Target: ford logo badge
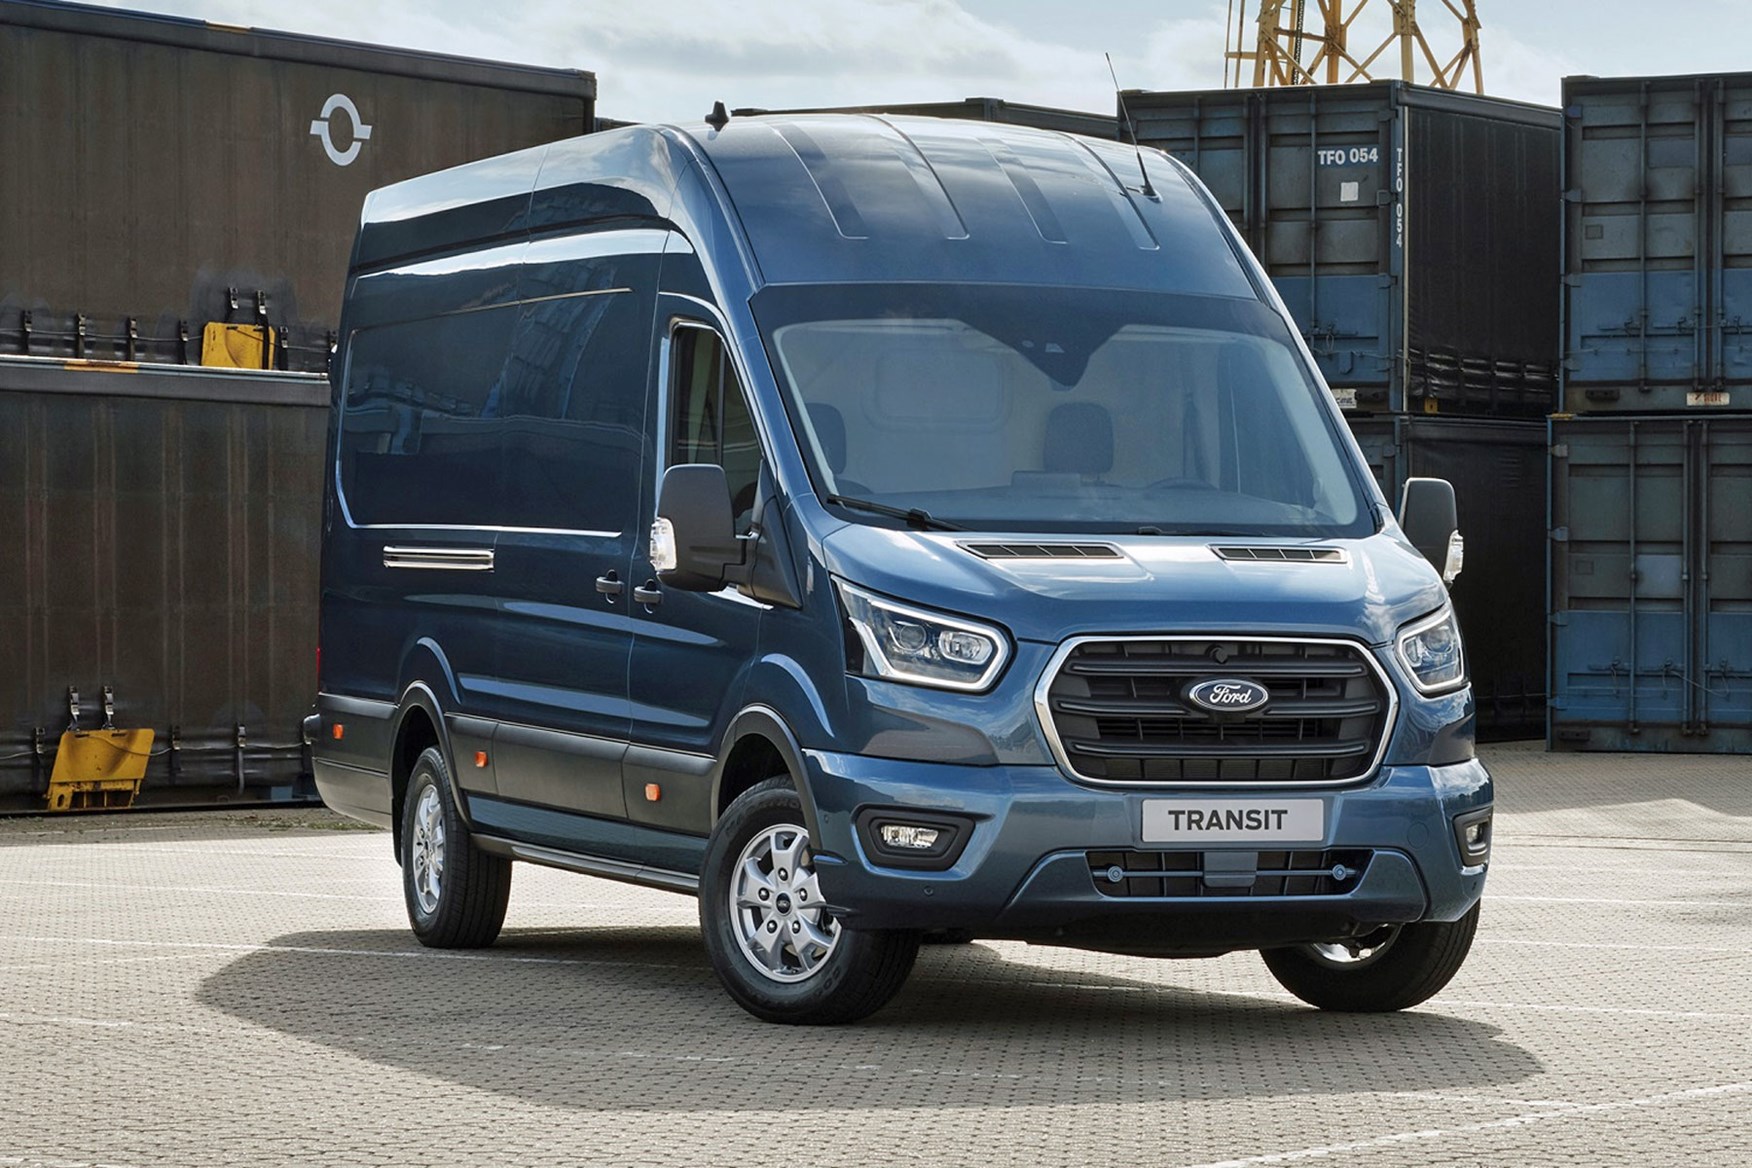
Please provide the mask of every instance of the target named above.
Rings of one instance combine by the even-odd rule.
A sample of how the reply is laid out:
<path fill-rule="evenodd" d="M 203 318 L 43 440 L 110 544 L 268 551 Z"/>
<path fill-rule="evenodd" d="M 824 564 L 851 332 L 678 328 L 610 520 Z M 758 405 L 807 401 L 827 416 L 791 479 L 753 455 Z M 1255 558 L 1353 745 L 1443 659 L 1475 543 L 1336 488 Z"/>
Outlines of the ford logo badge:
<path fill-rule="evenodd" d="M 1236 678 L 1214 678 L 1195 683 L 1188 690 L 1186 696 L 1192 704 L 1213 714 L 1235 716 L 1248 714 L 1265 706 L 1270 701 L 1270 694 L 1266 687 L 1254 681 Z"/>

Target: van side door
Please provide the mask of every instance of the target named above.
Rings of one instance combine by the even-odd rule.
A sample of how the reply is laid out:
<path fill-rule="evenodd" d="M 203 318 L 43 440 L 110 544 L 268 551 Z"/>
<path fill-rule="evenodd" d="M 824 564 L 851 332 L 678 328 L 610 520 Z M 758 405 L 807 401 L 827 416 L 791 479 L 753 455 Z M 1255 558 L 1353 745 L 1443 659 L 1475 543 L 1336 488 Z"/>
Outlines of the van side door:
<path fill-rule="evenodd" d="M 499 794 L 506 799 L 604 818 L 625 817 L 620 770 L 629 727 L 626 685 L 631 636 L 628 616 L 631 558 L 640 534 L 640 493 L 649 455 L 645 414 L 649 398 L 652 316 L 663 232 L 627 229 L 532 241 L 519 285 L 521 309 L 495 406 L 503 437 L 500 455 L 503 490 L 517 517 L 498 537 L 497 688 L 502 713 L 492 749 Z"/>
<path fill-rule="evenodd" d="M 634 576 L 640 587 L 630 607 L 635 633 L 629 688 L 632 723 L 625 773 L 629 818 L 654 825 L 704 835 L 712 821 L 710 778 L 729 719 L 740 706 L 744 680 L 753 663 L 764 606 L 729 587 L 710 594 L 658 587 L 647 540 L 641 540 L 634 552 Z M 668 465 L 708 461 L 725 467 L 739 531 L 748 531 L 763 466 L 762 444 L 722 318 L 693 293 L 702 283 L 692 251 L 676 252 L 674 243 L 664 260 L 664 293 L 658 301 L 660 376 L 653 407 L 659 455 L 645 477 L 640 520 L 648 526 L 653 519 L 657 484 Z"/>

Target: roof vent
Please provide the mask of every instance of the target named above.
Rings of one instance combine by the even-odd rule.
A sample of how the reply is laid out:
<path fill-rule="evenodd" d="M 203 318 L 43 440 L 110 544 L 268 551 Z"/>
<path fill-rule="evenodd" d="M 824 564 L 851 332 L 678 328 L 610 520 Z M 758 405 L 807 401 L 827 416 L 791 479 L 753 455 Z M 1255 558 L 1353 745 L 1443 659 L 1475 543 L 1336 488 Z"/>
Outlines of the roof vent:
<path fill-rule="evenodd" d="M 1327 547 L 1220 546 L 1211 548 L 1217 556 L 1224 560 L 1278 563 L 1326 563 L 1343 564 L 1348 562 L 1348 554 L 1343 548 Z"/>
<path fill-rule="evenodd" d="M 989 560 L 1094 559 L 1116 559 L 1123 558 L 1115 547 L 1105 544 L 1079 543 L 1051 543 L 1037 544 L 1015 543 L 966 543 L 959 545 L 973 554 Z"/>

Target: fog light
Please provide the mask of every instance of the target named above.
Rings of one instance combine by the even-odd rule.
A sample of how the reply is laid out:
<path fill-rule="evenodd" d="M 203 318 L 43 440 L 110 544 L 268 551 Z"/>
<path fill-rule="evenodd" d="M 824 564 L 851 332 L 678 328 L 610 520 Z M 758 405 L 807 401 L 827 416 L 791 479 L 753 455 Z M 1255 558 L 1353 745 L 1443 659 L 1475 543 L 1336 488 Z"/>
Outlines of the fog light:
<path fill-rule="evenodd" d="M 974 821 L 967 817 L 906 808 L 864 808 L 858 812 L 855 822 L 864 853 L 874 867 L 941 871 L 953 867 L 965 849 L 974 827 Z"/>
<path fill-rule="evenodd" d="M 888 848 L 929 851 L 934 848 L 942 832 L 937 828 L 910 824 L 886 823 L 881 825 L 880 832 L 883 845 Z"/>
<path fill-rule="evenodd" d="M 1493 809 L 1486 808 L 1456 817 L 1453 822 L 1455 836 L 1463 864 L 1469 867 L 1481 865 L 1488 861 L 1491 848 Z"/>

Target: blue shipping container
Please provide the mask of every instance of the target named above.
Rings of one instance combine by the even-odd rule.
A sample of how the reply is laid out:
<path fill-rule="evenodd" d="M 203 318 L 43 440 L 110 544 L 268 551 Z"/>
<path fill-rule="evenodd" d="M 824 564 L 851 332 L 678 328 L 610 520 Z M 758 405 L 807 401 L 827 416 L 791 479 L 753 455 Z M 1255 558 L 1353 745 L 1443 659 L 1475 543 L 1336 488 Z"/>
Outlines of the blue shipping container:
<path fill-rule="evenodd" d="M 1618 416 L 1552 421 L 1550 586 L 1552 690 L 1549 742 L 1554 749 L 1708 752 L 1739 752 L 1752 749 L 1752 417 L 1675 418 Z"/>
<path fill-rule="evenodd" d="M 1564 323 L 1563 402 L 1570 413 L 1752 408 L 1752 74 L 1654 78 L 1568 78 L 1564 84 Z"/>
<path fill-rule="evenodd" d="M 1198 173 L 1266 268 L 1343 406 L 1358 412 L 1543 417 L 1555 405 L 1557 384 L 1561 115 L 1554 109 L 1391 82 L 1358 85 L 1194 92 L 1125 92 L 1119 102 L 1141 142 L 1170 152 Z"/>

